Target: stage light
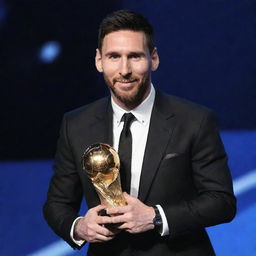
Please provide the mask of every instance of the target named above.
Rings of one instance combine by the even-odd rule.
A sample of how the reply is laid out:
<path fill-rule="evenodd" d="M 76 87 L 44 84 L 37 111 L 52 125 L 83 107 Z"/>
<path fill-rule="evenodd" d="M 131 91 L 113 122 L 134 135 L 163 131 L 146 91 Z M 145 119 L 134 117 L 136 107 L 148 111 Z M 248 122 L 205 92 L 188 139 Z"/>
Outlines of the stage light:
<path fill-rule="evenodd" d="M 4 21 L 7 15 L 7 9 L 6 5 L 2 2 L 0 4 L 0 23 Z"/>
<path fill-rule="evenodd" d="M 49 63 L 53 62 L 59 55 L 61 51 L 61 46 L 59 42 L 55 41 L 50 41 L 48 42 L 47 42 L 42 46 L 40 51 L 39 58 L 42 62 Z"/>

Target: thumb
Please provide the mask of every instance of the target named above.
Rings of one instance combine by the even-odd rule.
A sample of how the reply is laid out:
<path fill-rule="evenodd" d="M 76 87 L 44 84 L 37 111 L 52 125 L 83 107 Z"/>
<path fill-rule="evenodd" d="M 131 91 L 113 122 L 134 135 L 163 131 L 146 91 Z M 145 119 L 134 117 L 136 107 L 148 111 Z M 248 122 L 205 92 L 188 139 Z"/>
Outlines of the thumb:
<path fill-rule="evenodd" d="M 125 199 L 128 204 L 133 202 L 135 198 L 128 194 L 129 193 L 124 192 L 123 195 Z"/>
<path fill-rule="evenodd" d="M 102 210 L 106 208 L 107 207 L 103 205 L 99 205 L 95 207 L 94 208 L 95 212 L 98 213 Z"/>

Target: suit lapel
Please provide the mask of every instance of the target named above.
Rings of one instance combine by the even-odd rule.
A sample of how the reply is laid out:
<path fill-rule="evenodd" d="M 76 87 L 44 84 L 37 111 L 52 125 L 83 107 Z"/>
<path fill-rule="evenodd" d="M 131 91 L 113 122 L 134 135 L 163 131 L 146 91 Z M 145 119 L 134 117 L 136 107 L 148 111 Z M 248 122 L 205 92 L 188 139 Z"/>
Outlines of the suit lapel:
<path fill-rule="evenodd" d="M 108 98 L 95 112 L 95 118 L 91 125 L 90 135 L 92 142 L 93 143 L 97 143 L 99 142 L 108 144 L 112 146 L 113 144 L 113 118 L 111 102 Z"/>
<path fill-rule="evenodd" d="M 174 124 L 173 117 L 174 116 L 170 111 L 170 105 L 168 105 L 164 95 L 157 92 L 156 95 L 154 106 L 152 111 L 150 124 L 147 142 L 144 156 L 142 169 L 139 189 L 139 193 L 138 198 L 143 202 L 146 198 L 153 180 L 157 172 L 160 163 L 164 155 L 165 150 L 168 143 L 171 137 L 172 132 Z"/>
<path fill-rule="evenodd" d="M 86 148 L 93 144 L 98 143 L 105 143 L 111 145 L 113 144 L 112 118 L 112 109 L 110 100 L 109 99 L 104 99 L 101 103 L 96 105 L 92 112 L 94 113 L 91 120 L 90 121 L 87 143 L 87 144 Z M 96 206 L 100 204 L 100 200 L 92 183 L 88 176 L 86 174 L 86 179 L 88 179 L 88 183 L 86 188 L 87 192 L 87 201 L 88 205 L 90 208 Z"/>

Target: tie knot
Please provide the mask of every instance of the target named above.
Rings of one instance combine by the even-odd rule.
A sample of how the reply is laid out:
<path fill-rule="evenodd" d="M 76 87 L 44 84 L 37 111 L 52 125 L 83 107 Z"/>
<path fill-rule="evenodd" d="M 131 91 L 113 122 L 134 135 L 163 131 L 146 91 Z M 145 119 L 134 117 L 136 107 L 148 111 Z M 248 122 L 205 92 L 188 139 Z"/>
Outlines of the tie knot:
<path fill-rule="evenodd" d="M 123 131 L 124 129 L 125 133 L 127 133 L 127 132 L 130 128 L 130 126 L 132 122 L 135 118 L 135 116 L 131 113 L 125 113 L 122 117 L 121 121 L 124 121 Z"/>

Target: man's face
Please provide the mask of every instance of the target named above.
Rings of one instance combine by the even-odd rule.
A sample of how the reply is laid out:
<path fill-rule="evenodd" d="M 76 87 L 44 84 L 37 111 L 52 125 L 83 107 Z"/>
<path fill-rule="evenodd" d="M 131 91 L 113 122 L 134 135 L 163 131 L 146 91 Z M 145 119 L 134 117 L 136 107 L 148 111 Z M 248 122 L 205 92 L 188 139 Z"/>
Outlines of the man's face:
<path fill-rule="evenodd" d="M 137 106 L 146 98 L 150 91 L 151 76 L 151 72 L 157 69 L 159 62 L 159 60 L 157 52 L 155 48 L 150 54 L 147 44 L 146 37 L 144 32 L 136 32 L 128 30 L 119 30 L 121 31 L 111 32 L 104 37 L 101 52 L 97 49 L 95 61 L 96 61 L 96 66 L 99 72 L 103 72 L 104 77 L 107 84 L 110 89 L 114 101 L 120 106 L 128 110 Z"/>

